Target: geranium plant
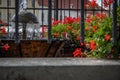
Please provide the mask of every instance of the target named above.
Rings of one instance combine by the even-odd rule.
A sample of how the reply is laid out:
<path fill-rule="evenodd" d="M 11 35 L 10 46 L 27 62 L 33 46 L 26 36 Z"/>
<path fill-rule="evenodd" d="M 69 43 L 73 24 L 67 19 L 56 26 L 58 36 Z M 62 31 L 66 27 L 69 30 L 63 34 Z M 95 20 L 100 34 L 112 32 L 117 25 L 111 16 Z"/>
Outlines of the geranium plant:
<path fill-rule="evenodd" d="M 87 17 L 85 19 L 85 39 L 83 43 L 80 43 L 80 16 L 79 18 L 75 18 L 67 17 L 61 21 L 53 21 L 52 34 L 52 35 L 54 38 L 63 39 L 63 34 L 66 35 L 66 39 L 74 42 L 75 45 L 79 46 L 78 49 L 77 47 L 73 53 L 74 57 L 86 57 L 103 58 L 119 58 L 119 51 L 120 41 L 118 38 L 118 42 L 117 47 L 113 44 L 112 33 L 112 17 L 110 16 L 105 12 L 99 12 L 94 15 L 90 14 L 87 14 Z M 105 8 L 112 4 L 113 2 L 113 0 L 103 0 L 103 2 L 102 2 Z M 96 0 L 92 0 L 91 2 L 88 2 L 88 5 L 94 7 L 99 6 L 96 4 Z M 119 18 L 119 14 L 118 12 L 118 16 Z M 119 19 L 118 20 L 119 22 Z"/>
<path fill-rule="evenodd" d="M 59 21 L 54 20 L 52 26 L 52 34 L 53 38 L 61 39 L 65 40 L 63 39 L 67 40 L 71 41 L 71 42 L 76 44 L 76 47 L 79 43 L 80 39 L 80 22 L 79 24 L 80 20 L 80 17 L 76 18 L 68 17 L 64 18 L 63 20 Z"/>
<path fill-rule="evenodd" d="M 89 48 L 90 48 L 92 53 L 89 55 L 90 56 L 88 57 L 93 56 L 100 58 L 105 58 L 109 55 L 110 57 L 110 54 L 114 52 L 112 48 L 113 47 L 112 38 L 112 18 L 110 17 L 106 17 L 108 16 L 104 13 L 98 13 L 100 14 L 95 14 L 97 15 L 93 16 L 89 18 L 93 21 L 89 22 L 86 22 L 85 29 L 86 30 L 85 33 L 85 41 L 88 45 L 89 43 Z"/>
<path fill-rule="evenodd" d="M 85 22 L 85 41 L 83 46 L 87 47 L 86 48 L 86 49 L 90 49 L 89 51 L 87 50 L 83 50 L 80 48 L 81 49 L 76 49 L 74 53 L 73 53 L 76 58 L 78 56 L 83 57 L 80 55 L 87 53 L 87 56 L 90 57 L 105 58 L 119 58 L 119 51 L 120 41 L 118 37 L 118 43 L 115 47 L 115 45 L 113 45 L 112 36 L 112 18 L 107 16 L 107 13 L 99 13 L 95 15 L 94 16 L 90 14 L 86 17 Z M 103 2 L 101 3 L 103 3 L 105 8 L 112 4 L 113 2 L 113 0 L 103 0 Z M 118 9 L 118 24 L 119 22 L 119 7 Z M 92 2 L 96 3 L 96 0 L 92 0 L 91 3 L 94 3 Z"/>

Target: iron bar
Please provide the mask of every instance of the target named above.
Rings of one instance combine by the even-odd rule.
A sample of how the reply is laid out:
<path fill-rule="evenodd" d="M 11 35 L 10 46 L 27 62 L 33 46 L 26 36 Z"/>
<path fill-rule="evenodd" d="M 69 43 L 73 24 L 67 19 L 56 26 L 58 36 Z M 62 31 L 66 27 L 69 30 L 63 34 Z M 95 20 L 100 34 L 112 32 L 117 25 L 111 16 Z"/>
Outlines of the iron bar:
<path fill-rule="evenodd" d="M 55 0 L 55 20 L 58 20 L 58 0 Z"/>
<path fill-rule="evenodd" d="M 7 17 L 8 29 L 7 31 L 8 35 L 7 34 L 8 38 L 9 40 L 9 16 L 12 16 L 8 13 L 10 12 L 8 8 L 7 10 Z M 7 7 L 9 7 L 9 0 L 7 0 Z"/>
<path fill-rule="evenodd" d="M 112 14 L 113 18 L 113 28 L 112 30 L 113 42 L 115 46 L 117 43 L 117 0 L 114 0 L 113 5 L 113 16 Z"/>
<path fill-rule="evenodd" d="M 79 1 L 78 0 L 76 1 L 77 3 L 77 16 L 78 18 L 78 14 L 79 8 L 78 10 L 79 4 L 78 6 Z"/>
<path fill-rule="evenodd" d="M 18 15 L 19 9 L 19 0 L 15 0 L 15 43 L 19 43 L 19 19 Z"/>
<path fill-rule="evenodd" d="M 15 9 L 15 7 L 0 7 L 0 9 Z"/>
<path fill-rule="evenodd" d="M 80 28 L 80 36 L 81 38 L 80 42 L 83 43 L 84 41 L 84 0 L 82 0 L 80 1 L 81 7 L 81 15 Z"/>
<path fill-rule="evenodd" d="M 103 5 L 102 1 L 103 3 L 103 0 L 101 0 L 101 10 L 100 10 L 102 14 Z"/>
<path fill-rule="evenodd" d="M 87 11 L 94 11 L 92 10 L 97 11 L 108 11 L 110 10 L 106 10 L 96 9 L 84 9 Z M 58 8 L 58 10 L 78 10 L 78 11 L 82 9 L 69 9 L 65 8 L 67 9 Z M 15 7 L 10 7 L 12 8 L 8 7 L 10 8 L 6 7 L 0 7 L 0 9 L 15 9 Z M 41 10 L 43 8 L 35 8 L 36 11 L 37 10 Z M 27 10 L 33 10 L 34 8 L 27 8 Z M 44 8 L 44 10 L 50 10 L 48 8 Z M 56 10 L 54 7 L 52 10 Z"/>
<path fill-rule="evenodd" d="M 60 11 L 60 20 L 62 20 L 62 0 L 61 0 L 60 4 L 61 2 L 60 6 L 61 10 Z"/>
<path fill-rule="evenodd" d="M 65 4 L 65 0 L 64 1 L 64 9 L 66 7 Z M 66 17 L 65 14 L 65 9 L 64 12 L 64 19 Z"/>
<path fill-rule="evenodd" d="M 35 13 L 35 0 L 32 0 L 32 5 L 34 9 L 33 10 L 34 15 Z"/>
<path fill-rule="evenodd" d="M 43 0 L 42 1 L 42 12 L 41 13 L 43 14 L 41 14 L 42 26 L 40 27 L 43 27 L 44 21 L 44 14 L 43 10 L 45 10 L 43 8 L 44 4 Z"/>
<path fill-rule="evenodd" d="M 70 0 L 69 1 L 69 16 L 70 18 L 70 14 L 71 4 L 70 6 L 71 2 Z"/>
<path fill-rule="evenodd" d="M 19 10 L 19 0 L 15 0 L 15 42 L 17 45 L 19 49 L 19 53 L 21 57 L 23 56 L 22 53 L 21 48 L 21 44 L 19 38 L 19 14 L 18 16 Z"/>
<path fill-rule="evenodd" d="M 52 39 L 51 33 L 51 29 L 52 25 L 51 26 L 52 20 L 51 22 L 52 16 L 52 0 L 48 0 L 48 43 L 51 43 Z"/>

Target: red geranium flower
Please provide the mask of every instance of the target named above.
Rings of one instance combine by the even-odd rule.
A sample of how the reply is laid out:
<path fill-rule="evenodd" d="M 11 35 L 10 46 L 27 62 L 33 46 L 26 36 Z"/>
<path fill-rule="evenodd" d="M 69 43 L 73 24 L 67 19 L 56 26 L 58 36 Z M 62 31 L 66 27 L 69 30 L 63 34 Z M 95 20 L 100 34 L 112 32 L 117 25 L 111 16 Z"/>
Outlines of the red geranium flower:
<path fill-rule="evenodd" d="M 70 17 L 66 17 L 63 21 L 63 24 L 68 24 L 66 23 L 71 24 L 74 22 L 75 22 L 75 18 Z"/>
<path fill-rule="evenodd" d="M 104 13 L 98 13 L 97 15 L 96 13 L 96 17 L 102 19 L 106 18 L 106 14 Z"/>
<path fill-rule="evenodd" d="M 7 44 L 6 43 L 3 47 L 7 52 L 10 47 L 8 44 Z"/>
<path fill-rule="evenodd" d="M 52 24 L 52 26 L 54 26 L 60 23 L 60 21 L 58 20 L 54 20 Z"/>
<path fill-rule="evenodd" d="M 111 39 L 109 38 L 111 38 L 109 34 L 107 34 L 105 36 L 105 40 L 107 41 Z"/>
<path fill-rule="evenodd" d="M 0 28 L 0 30 L 2 34 L 6 34 L 6 32 L 5 28 Z"/>
<path fill-rule="evenodd" d="M 74 57 L 82 57 L 82 49 L 80 48 L 76 48 L 76 49 L 73 53 Z"/>
<path fill-rule="evenodd" d="M 104 5 L 104 7 L 107 7 L 113 3 L 113 0 L 103 0 L 103 2 L 102 2 Z"/>
<path fill-rule="evenodd" d="M 93 39 L 92 41 L 91 39 L 90 43 L 90 47 L 93 51 L 94 50 L 96 49 L 96 45 Z"/>
<path fill-rule="evenodd" d="M 54 33 L 54 37 L 58 37 L 59 35 L 59 33 Z"/>
<path fill-rule="evenodd" d="M 90 23 L 92 22 L 92 19 L 91 18 L 87 18 L 85 21 L 85 22 Z"/>
<path fill-rule="evenodd" d="M 93 31 L 96 32 L 97 30 L 97 26 L 93 26 Z"/>
<path fill-rule="evenodd" d="M 94 8 L 98 6 L 98 3 L 97 5 L 96 0 L 93 0 L 89 2 L 88 3 L 89 6 Z"/>

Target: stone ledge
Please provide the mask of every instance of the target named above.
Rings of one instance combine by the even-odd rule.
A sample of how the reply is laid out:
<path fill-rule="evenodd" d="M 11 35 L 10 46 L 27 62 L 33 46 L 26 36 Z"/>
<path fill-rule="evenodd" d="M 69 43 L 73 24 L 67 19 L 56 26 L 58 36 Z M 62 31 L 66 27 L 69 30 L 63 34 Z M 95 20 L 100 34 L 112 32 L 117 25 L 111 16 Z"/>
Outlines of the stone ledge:
<path fill-rule="evenodd" d="M 81 65 L 86 66 L 98 66 L 96 65 L 101 66 L 106 66 L 113 65 L 111 66 L 115 65 L 120 66 L 120 60 L 112 60 L 98 59 L 81 58 L 0 58 L 0 67 L 5 66 L 3 67 L 16 66 L 83 66 Z"/>
<path fill-rule="evenodd" d="M 120 80 L 120 75 L 119 77 L 120 71 L 120 60 L 115 60 L 93 59 L 89 59 L 71 58 L 0 58 L 0 80 Z"/>

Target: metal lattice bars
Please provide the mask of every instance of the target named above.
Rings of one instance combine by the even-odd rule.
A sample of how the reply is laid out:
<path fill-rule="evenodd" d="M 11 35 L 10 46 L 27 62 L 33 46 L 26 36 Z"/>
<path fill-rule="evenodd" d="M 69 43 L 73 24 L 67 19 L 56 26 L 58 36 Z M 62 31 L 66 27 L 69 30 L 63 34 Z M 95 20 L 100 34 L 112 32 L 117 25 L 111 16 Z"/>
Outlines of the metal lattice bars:
<path fill-rule="evenodd" d="M 114 3 L 111 9 L 111 5 L 107 10 L 103 9 L 102 10 L 103 4 L 101 3 L 99 7 L 101 8 L 97 9 L 86 9 L 83 4 L 85 0 L 74 0 L 75 1 L 71 0 L 38 0 L 39 7 L 36 7 L 36 2 L 33 3 L 33 7 L 27 7 L 27 10 L 32 11 L 34 15 L 35 13 L 36 15 L 36 11 L 38 11 L 39 15 L 40 16 L 36 16 L 39 18 L 39 22 L 42 22 L 38 25 L 41 27 L 45 25 L 48 27 L 48 42 L 51 42 L 52 38 L 51 33 L 52 22 L 51 19 L 54 18 L 55 20 L 59 20 L 65 18 L 66 16 L 75 17 L 73 16 L 77 17 L 81 15 L 81 20 L 80 24 L 81 24 L 80 28 L 81 30 L 81 34 L 80 32 L 82 39 L 81 37 L 81 42 L 84 42 L 84 21 L 85 15 L 83 14 L 86 14 L 88 12 L 92 12 L 94 15 L 96 11 L 104 12 L 108 12 L 109 16 L 111 13 L 110 11 L 112 8 L 113 12 L 112 16 L 113 18 L 113 31 L 112 29 L 113 37 L 113 43 L 115 43 L 116 45 L 117 41 L 116 30 L 117 16 L 116 12 L 117 4 L 120 5 L 120 0 L 114 0 Z M 7 1 L 7 5 L 6 6 L 2 6 L 1 5 L 0 10 L 6 10 L 7 12 L 7 21 L 8 25 L 10 23 L 9 20 L 10 22 L 9 15 L 10 17 L 9 12 L 10 14 L 11 10 L 15 10 L 15 16 L 16 14 L 15 20 L 16 18 L 15 23 L 15 37 L 12 39 L 15 39 L 16 42 L 19 42 L 19 26 L 18 22 L 19 22 L 18 20 L 19 16 L 18 18 L 19 8 L 19 1 L 21 0 L 14 0 L 15 2 L 15 6 L 10 6 L 9 0 L 5 0 Z M 35 0 L 28 0 L 31 1 L 37 1 Z M 9 31 L 8 29 L 8 33 L 9 35 Z M 102 3 L 103 0 L 101 0 Z M 74 11 L 74 15 L 73 13 Z M 86 0 L 87 1 L 89 0 Z"/>

